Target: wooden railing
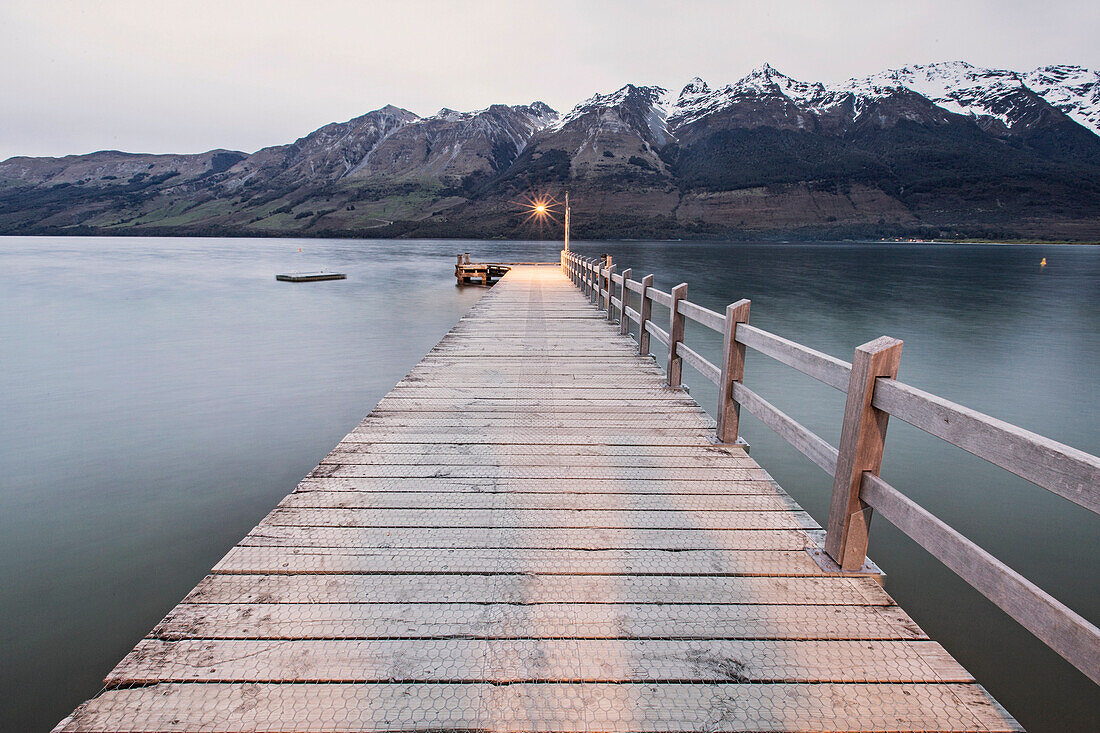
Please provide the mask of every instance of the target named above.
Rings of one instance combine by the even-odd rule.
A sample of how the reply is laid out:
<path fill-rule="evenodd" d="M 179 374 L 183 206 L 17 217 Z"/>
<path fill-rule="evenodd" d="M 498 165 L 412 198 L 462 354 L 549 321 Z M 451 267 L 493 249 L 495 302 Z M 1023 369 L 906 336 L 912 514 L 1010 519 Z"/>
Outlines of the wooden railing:
<path fill-rule="evenodd" d="M 654 288 L 652 274 L 635 281 L 629 269 L 618 275 L 610 258 L 585 258 L 566 251 L 561 258 L 565 274 L 612 320 L 618 317 L 621 334 L 628 334 L 631 322 L 638 327 L 639 354 L 649 354 L 650 336 L 668 347 L 666 374 L 669 387 L 680 387 L 684 361 L 718 387 L 716 440 L 725 444 L 738 441 L 739 410 L 743 406 L 834 479 L 824 550 L 840 571 L 857 571 L 865 565 L 871 511 L 878 512 L 1096 683 L 1100 682 L 1100 629 L 930 513 L 879 476 L 888 422 L 891 415 L 1096 513 L 1100 513 L 1100 458 L 959 405 L 896 380 L 902 342 L 885 336 L 857 347 L 851 364 L 750 325 L 748 300 L 736 301 L 721 314 L 687 300 L 687 284 L 679 284 L 667 293 Z M 834 447 L 743 384 L 746 348 L 751 348 L 847 394 L 839 447 Z M 722 365 L 713 364 L 683 342 L 685 318 L 723 335 Z M 670 309 L 667 331 L 652 321 L 653 302 Z M 638 309 L 629 305 L 637 294 Z"/>

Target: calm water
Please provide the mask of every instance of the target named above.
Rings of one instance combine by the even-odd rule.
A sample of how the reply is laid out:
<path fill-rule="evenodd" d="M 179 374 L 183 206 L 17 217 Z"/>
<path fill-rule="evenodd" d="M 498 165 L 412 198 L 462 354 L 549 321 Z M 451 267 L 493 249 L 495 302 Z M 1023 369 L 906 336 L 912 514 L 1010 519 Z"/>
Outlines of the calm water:
<path fill-rule="evenodd" d="M 484 258 L 557 260 L 556 244 L 424 241 L 0 238 L 0 635 L 0 731 L 45 731 L 100 687 L 100 679 L 423 355 L 484 291 L 453 286 L 454 253 L 466 250 Z M 1100 248 L 1047 246 L 949 246 L 820 244 L 578 243 L 583 254 L 612 253 L 620 265 L 656 274 L 658 288 L 689 282 L 689 298 L 719 310 L 740 297 L 752 298 L 752 323 L 847 360 L 856 345 L 886 333 L 904 340 L 901 379 L 1093 453 L 1100 453 Z M 895 421 L 890 428 L 884 472 L 887 479 L 1093 621 L 1100 621 L 1100 525 L 1090 513 Z M 888 590 L 1032 731 L 1095 730 L 1100 711 L 1098 689 L 881 519 L 872 525 L 871 555 L 886 572 Z M 844 396 L 759 355 L 750 355 L 745 382 L 836 445 Z M 825 520 L 830 482 L 823 473 L 748 415 L 742 428 L 755 456 L 820 522 Z M 274 272 L 323 268 L 348 272 L 347 281 L 309 284 L 276 283 Z M 713 411 L 713 388 L 685 366 L 693 395 Z M 689 325 L 688 339 L 715 359 L 718 339 Z"/>

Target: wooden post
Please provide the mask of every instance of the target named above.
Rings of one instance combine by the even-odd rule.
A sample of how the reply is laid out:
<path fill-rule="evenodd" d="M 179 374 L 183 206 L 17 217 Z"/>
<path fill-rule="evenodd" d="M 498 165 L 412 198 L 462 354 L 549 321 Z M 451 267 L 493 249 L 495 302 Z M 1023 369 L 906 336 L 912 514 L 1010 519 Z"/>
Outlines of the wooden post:
<path fill-rule="evenodd" d="M 613 285 L 613 281 L 612 277 L 615 273 L 616 266 L 609 264 L 607 272 L 607 297 L 606 301 L 607 317 L 607 321 L 613 321 L 614 309 L 612 299 Z"/>
<path fill-rule="evenodd" d="M 857 347 L 853 360 L 843 421 L 826 537 L 825 552 L 845 571 L 858 571 L 865 562 L 872 508 L 860 499 L 860 488 L 864 471 L 877 475 L 881 466 L 889 414 L 871 405 L 876 379 L 880 377 L 896 378 L 903 341 L 884 336 Z"/>
<path fill-rule="evenodd" d="M 746 347 L 736 341 L 736 328 L 739 323 L 747 323 L 749 319 L 750 301 L 745 298 L 726 307 L 723 358 L 719 387 L 719 402 L 717 412 L 717 440 L 723 443 L 735 443 L 738 437 L 739 417 L 739 403 L 733 399 L 733 383 L 743 382 L 745 363 Z"/>
<path fill-rule="evenodd" d="M 468 265 L 469 263 L 470 265 L 470 254 L 471 253 L 468 252 L 464 253 L 464 263 Z"/>
<path fill-rule="evenodd" d="M 627 268 L 622 273 L 622 277 L 620 293 L 620 335 L 626 335 L 629 331 L 629 319 L 626 313 L 628 294 L 627 282 L 630 278 L 632 273 L 632 268 Z"/>
<path fill-rule="evenodd" d="M 587 281 L 586 295 L 591 302 L 594 289 L 596 274 L 595 258 L 588 258 Z"/>
<path fill-rule="evenodd" d="M 605 272 L 603 284 L 606 285 L 607 292 L 606 297 L 607 302 L 606 307 L 610 308 L 611 282 L 611 275 L 613 271 L 612 259 L 611 255 L 604 255 L 605 259 Z"/>
<path fill-rule="evenodd" d="M 681 387 L 682 369 L 682 359 L 677 354 L 677 345 L 684 340 L 685 318 L 679 311 L 679 302 L 686 297 L 687 283 L 682 283 L 671 290 L 672 301 L 670 310 L 668 357 L 666 371 L 669 387 Z"/>
<path fill-rule="evenodd" d="M 651 274 L 644 277 L 641 282 L 641 293 L 639 305 L 639 325 L 640 329 L 639 334 L 639 354 L 645 356 L 649 355 L 650 351 L 650 335 L 646 328 L 646 323 L 650 320 L 652 307 L 652 300 L 648 296 L 648 288 L 652 286 L 655 277 Z"/>

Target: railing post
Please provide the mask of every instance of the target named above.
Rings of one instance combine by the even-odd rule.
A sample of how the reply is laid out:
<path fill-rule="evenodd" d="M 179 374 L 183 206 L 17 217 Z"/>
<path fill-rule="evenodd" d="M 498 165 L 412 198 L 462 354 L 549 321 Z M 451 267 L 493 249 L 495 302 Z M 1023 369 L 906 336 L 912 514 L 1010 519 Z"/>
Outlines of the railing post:
<path fill-rule="evenodd" d="M 871 405 L 876 379 L 880 377 L 896 378 L 903 341 L 884 336 L 857 347 L 853 360 L 842 427 L 826 536 L 825 552 L 845 571 L 858 571 L 865 563 L 872 508 L 860 499 L 860 488 L 864 471 L 877 475 L 881 467 L 889 414 Z"/>
<path fill-rule="evenodd" d="M 626 335 L 629 331 L 629 320 L 625 312 L 627 305 L 628 290 L 627 283 L 632 273 L 632 268 L 627 268 L 621 273 L 620 304 L 620 335 Z"/>
<path fill-rule="evenodd" d="M 607 292 L 606 297 L 608 302 L 607 305 L 609 307 L 611 288 L 611 276 L 613 269 L 612 260 L 612 256 L 608 254 L 609 255 L 605 255 L 605 271 L 604 282 Z"/>
<path fill-rule="evenodd" d="M 588 265 L 588 275 L 586 295 L 591 303 L 593 295 L 595 279 L 596 277 L 596 271 L 595 258 L 589 258 Z"/>
<path fill-rule="evenodd" d="M 648 288 L 652 286 L 655 277 L 651 274 L 645 276 L 641 282 L 641 296 L 639 306 L 639 324 L 640 328 L 639 335 L 639 354 L 645 356 L 649 355 L 650 351 L 650 335 L 646 328 L 646 323 L 650 320 L 652 307 L 652 301 L 648 294 Z"/>
<path fill-rule="evenodd" d="M 603 255 L 600 259 L 597 271 L 597 278 L 595 298 L 595 304 L 598 309 L 603 309 L 603 292 L 605 281 L 609 279 L 610 259 L 610 255 Z"/>
<path fill-rule="evenodd" d="M 745 298 L 726 307 L 725 320 L 723 360 L 721 368 L 719 402 L 717 412 L 717 440 L 723 443 L 734 443 L 738 440 L 739 418 L 739 404 L 733 397 L 733 384 L 742 382 L 744 375 L 746 347 L 736 341 L 736 331 L 738 323 L 747 323 L 749 319 L 750 301 Z"/>
<path fill-rule="evenodd" d="M 607 314 L 606 319 L 612 322 L 614 313 L 613 310 L 612 294 L 613 290 L 613 276 L 615 273 L 616 266 L 609 264 L 607 272 L 607 289 L 606 306 Z"/>
<path fill-rule="evenodd" d="M 668 358 L 666 370 L 669 387 L 681 387 L 682 367 L 682 360 L 677 353 L 677 345 L 684 340 L 685 318 L 679 311 L 679 302 L 686 297 L 687 283 L 682 283 L 671 290 L 671 297 L 672 301 L 670 309 Z"/>

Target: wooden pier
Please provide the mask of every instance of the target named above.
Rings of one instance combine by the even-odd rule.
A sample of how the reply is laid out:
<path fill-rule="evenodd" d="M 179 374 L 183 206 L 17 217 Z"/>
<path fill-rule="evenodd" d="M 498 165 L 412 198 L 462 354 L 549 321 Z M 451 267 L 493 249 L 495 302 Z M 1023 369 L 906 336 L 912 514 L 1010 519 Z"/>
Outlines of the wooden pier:
<path fill-rule="evenodd" d="M 735 442 L 738 406 L 767 410 L 741 382 L 744 343 L 825 373 L 838 389 L 889 371 L 896 358 L 855 367 L 747 327 L 748 303 L 736 304 L 722 316 L 685 301 L 683 287 L 664 293 L 607 266 L 567 255 L 562 268 L 514 266 L 376 407 L 106 678 L 104 689 L 58 725 L 56 731 L 793 731 L 1012 731 L 1020 728 L 975 680 L 892 601 L 859 551 L 869 512 L 854 520 L 844 503 L 841 550 Z M 841 449 L 858 458 L 853 462 L 800 435 L 777 415 L 764 420 L 837 468 L 839 495 L 849 497 L 852 478 L 877 473 L 874 435 L 846 426 Z M 730 386 L 717 426 L 678 384 L 683 361 Z M 713 366 L 682 342 L 684 314 L 729 331 L 723 365 Z M 1087 627 L 1059 627 L 1082 656 L 1096 649 Z M 666 371 L 647 355 L 649 335 L 671 345 Z M 652 306 L 668 302 L 668 331 L 651 321 Z M 628 322 L 641 323 L 642 349 L 626 332 Z M 887 490 L 875 488 L 876 508 L 889 506 Z"/>

